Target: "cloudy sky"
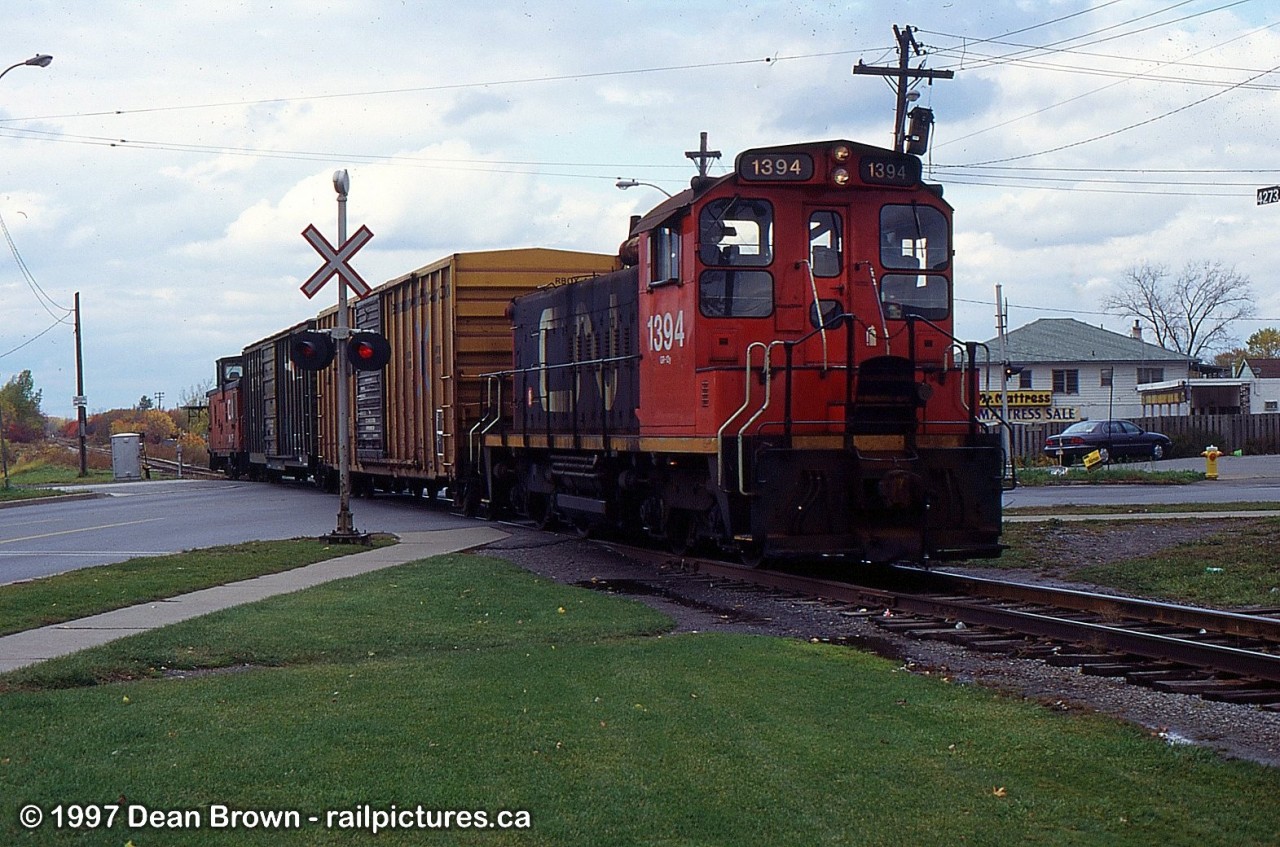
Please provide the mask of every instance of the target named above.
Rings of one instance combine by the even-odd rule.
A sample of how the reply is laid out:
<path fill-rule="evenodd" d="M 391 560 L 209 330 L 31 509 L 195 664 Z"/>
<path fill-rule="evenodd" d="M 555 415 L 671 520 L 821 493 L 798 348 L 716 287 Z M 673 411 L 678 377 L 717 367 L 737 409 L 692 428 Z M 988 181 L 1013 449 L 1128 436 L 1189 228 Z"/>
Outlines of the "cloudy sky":
<path fill-rule="evenodd" d="M 0 82 L 0 382 L 30 368 L 48 415 L 73 416 L 74 338 L 67 311 L 81 292 L 86 390 L 91 411 L 127 406 L 162 392 L 166 408 L 208 386 L 216 359 L 332 305 L 333 283 L 311 302 L 298 289 L 320 262 L 300 233 L 310 223 L 336 238 L 335 168 L 350 172 L 349 224 L 375 233 L 354 264 L 375 285 L 457 251 L 535 246 L 614 252 L 630 218 L 663 198 L 654 188 L 616 189 L 619 176 L 658 184 L 673 193 L 688 184 L 700 131 L 724 154 L 711 173 L 728 173 L 735 154 L 746 147 L 838 138 L 890 145 L 894 100 L 885 79 L 851 74 L 855 63 L 895 63 L 893 24 L 915 26 L 926 68 L 954 70 L 956 77 L 917 89 L 938 120 L 926 165 L 956 209 L 957 334 L 979 340 L 994 336 L 994 286 L 1002 282 L 1013 329 L 1041 317 L 1073 317 L 1122 332 L 1132 321 L 1102 313 L 1102 304 L 1127 269 L 1141 262 L 1224 261 L 1253 280 L 1259 318 L 1234 328 L 1239 339 L 1280 321 L 1276 266 L 1280 206 L 1256 206 L 1256 188 L 1280 183 L 1280 5 L 1271 0 L 969 0 L 824 2 L 663 0 L 545 0 L 472 4 L 418 0 L 130 1 L 18 0 L 5 6 L 0 68 L 40 53 L 55 57 L 48 68 L 17 66 Z"/>

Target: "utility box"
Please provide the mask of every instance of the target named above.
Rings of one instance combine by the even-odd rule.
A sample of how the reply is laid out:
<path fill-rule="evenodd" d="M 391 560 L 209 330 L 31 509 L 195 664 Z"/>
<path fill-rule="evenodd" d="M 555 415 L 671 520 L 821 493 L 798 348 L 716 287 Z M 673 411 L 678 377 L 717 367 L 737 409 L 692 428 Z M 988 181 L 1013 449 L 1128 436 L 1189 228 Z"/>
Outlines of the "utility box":
<path fill-rule="evenodd" d="M 117 480 L 141 480 L 141 475 L 140 445 L 141 435 L 134 433 L 119 433 L 111 437 L 113 478 Z"/>

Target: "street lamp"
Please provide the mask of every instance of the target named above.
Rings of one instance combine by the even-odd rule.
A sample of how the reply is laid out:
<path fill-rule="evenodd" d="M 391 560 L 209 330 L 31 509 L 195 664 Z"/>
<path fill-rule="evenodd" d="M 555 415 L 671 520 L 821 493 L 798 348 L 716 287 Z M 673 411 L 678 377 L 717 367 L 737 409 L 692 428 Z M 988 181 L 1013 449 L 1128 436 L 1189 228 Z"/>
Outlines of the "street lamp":
<path fill-rule="evenodd" d="M 615 185 L 619 189 L 624 190 L 632 187 L 645 186 L 653 188 L 661 192 L 669 198 L 674 195 L 654 183 L 638 181 L 633 179 L 625 179 L 619 178 Z"/>
<path fill-rule="evenodd" d="M 80 350 L 80 327 L 79 292 L 75 296 L 75 328 L 76 350 L 78 404 L 83 400 L 83 381 Z M 81 404 L 78 411 L 79 429 L 80 477 L 87 476 L 86 435 L 86 410 Z M 53 55 L 37 54 L 31 58 L 11 65 L 0 72 L 0 79 L 15 67 L 26 66 L 46 67 L 53 61 Z M 4 463 L 4 487 L 8 487 L 8 474 L 7 463 Z"/>
<path fill-rule="evenodd" d="M 50 64 L 53 59 L 52 55 L 44 54 L 37 54 L 31 58 L 21 62 L 16 63 L 8 67 L 4 71 L 0 71 L 0 78 L 15 68 L 25 65 L 31 66 L 46 67 Z"/>

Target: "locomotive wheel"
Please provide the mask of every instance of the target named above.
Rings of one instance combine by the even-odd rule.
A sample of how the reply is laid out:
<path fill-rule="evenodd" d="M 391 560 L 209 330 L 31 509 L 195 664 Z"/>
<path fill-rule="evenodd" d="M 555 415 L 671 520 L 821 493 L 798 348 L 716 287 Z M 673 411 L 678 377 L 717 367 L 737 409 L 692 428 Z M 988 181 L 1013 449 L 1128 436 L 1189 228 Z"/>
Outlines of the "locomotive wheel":
<path fill-rule="evenodd" d="M 759 568 L 765 565 L 767 561 L 762 544 L 751 542 L 742 545 L 739 550 L 739 557 L 743 564 L 751 568 Z"/>
<path fill-rule="evenodd" d="M 526 497 L 526 512 L 529 518 L 539 530 L 545 530 L 553 528 L 557 524 L 557 519 L 550 495 L 538 493 L 528 493 Z"/>
<path fill-rule="evenodd" d="M 676 555 L 681 556 L 688 555 L 696 546 L 698 540 L 697 533 L 697 522 L 693 513 L 680 509 L 673 509 L 668 516 L 666 527 L 666 538 L 669 549 Z"/>

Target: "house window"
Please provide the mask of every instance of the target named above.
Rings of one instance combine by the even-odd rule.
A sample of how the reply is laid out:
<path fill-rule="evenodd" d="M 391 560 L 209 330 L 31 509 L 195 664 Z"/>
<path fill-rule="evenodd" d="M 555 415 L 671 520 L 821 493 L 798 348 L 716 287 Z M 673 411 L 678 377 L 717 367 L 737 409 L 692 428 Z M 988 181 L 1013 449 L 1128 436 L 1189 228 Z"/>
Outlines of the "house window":
<path fill-rule="evenodd" d="M 1264 411 L 1269 412 L 1273 412 L 1280 411 L 1280 401 L 1264 401 Z"/>
<path fill-rule="evenodd" d="M 1026 390 L 1032 389 L 1032 371 L 1028 369 L 1025 369 L 1019 373 L 1019 389 Z"/>
<path fill-rule="evenodd" d="M 1079 394 L 1079 374 L 1078 370 L 1052 370 L 1053 393 L 1073 395 Z"/>
<path fill-rule="evenodd" d="M 1100 387 L 1113 387 L 1113 377 L 1114 369 L 1110 367 L 1100 369 Z"/>
<path fill-rule="evenodd" d="M 1160 382 L 1164 381 L 1164 369 L 1161 367 L 1139 367 L 1137 370 L 1137 384 L 1143 384 Z"/>

